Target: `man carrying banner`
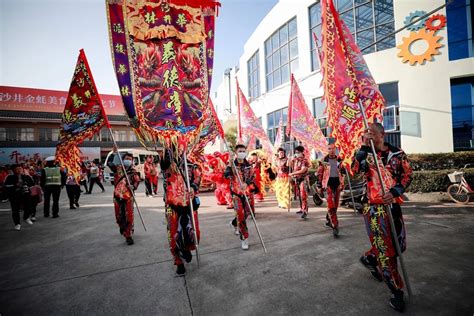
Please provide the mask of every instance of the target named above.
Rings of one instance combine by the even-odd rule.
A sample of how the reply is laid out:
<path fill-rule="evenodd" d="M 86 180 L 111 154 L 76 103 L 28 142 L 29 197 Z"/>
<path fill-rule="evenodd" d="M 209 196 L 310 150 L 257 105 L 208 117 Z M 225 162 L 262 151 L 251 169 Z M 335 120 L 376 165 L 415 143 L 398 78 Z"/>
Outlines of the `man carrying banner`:
<path fill-rule="evenodd" d="M 247 219 L 251 212 L 254 212 L 254 193 L 257 189 L 255 182 L 255 174 L 253 169 L 249 162 L 246 159 L 247 155 L 246 146 L 238 143 L 235 148 L 236 156 L 233 166 L 231 161 L 223 176 L 231 180 L 230 188 L 233 200 L 233 204 L 236 215 L 236 224 L 234 220 L 232 224 L 239 229 L 242 250 L 249 250 L 248 239 L 249 236 L 247 226 Z M 234 165 L 239 175 L 235 175 Z M 246 200 L 246 196 L 249 202 L 248 204 Z M 249 209 L 249 203 L 251 208 Z"/>
<path fill-rule="evenodd" d="M 339 228 L 338 224 L 337 211 L 339 204 L 340 193 L 344 186 L 344 178 L 342 172 L 344 172 L 342 168 L 341 159 L 336 154 L 336 149 L 334 143 L 328 144 L 328 154 L 323 159 L 321 164 L 318 169 L 317 174 L 318 180 L 317 185 L 320 196 L 325 189 L 327 193 L 327 208 L 328 212 L 326 216 L 326 226 L 327 226 L 333 229 L 333 234 L 336 238 L 339 233 Z"/>
<path fill-rule="evenodd" d="M 161 169 L 164 174 L 164 198 L 168 223 L 168 235 L 170 251 L 174 258 L 174 263 L 177 267 L 176 274 L 177 277 L 185 276 L 186 271 L 183 260 L 188 263 L 192 261 L 192 255 L 191 250 L 196 250 L 196 242 L 192 220 L 190 216 L 194 216 L 194 220 L 196 227 L 197 244 L 199 244 L 200 232 L 197 212 L 200 202 L 198 196 L 202 173 L 198 165 L 188 161 L 186 170 L 184 161 L 180 156 L 176 155 L 175 147 L 173 145 L 171 150 L 165 150 L 165 154 L 160 163 Z M 190 186 L 189 191 L 186 190 L 186 172 L 188 173 Z M 191 215 L 190 197 L 192 201 L 193 214 Z"/>
<path fill-rule="evenodd" d="M 360 258 L 361 263 L 368 269 L 374 277 L 380 281 L 384 280 L 392 293 L 389 303 L 392 308 L 400 312 L 404 310 L 403 289 L 404 285 L 399 273 L 397 261 L 398 256 L 392 235 L 389 217 L 386 211 L 386 206 L 390 205 L 398 239 L 402 253 L 406 248 L 406 233 L 400 204 L 403 202 L 402 195 L 411 182 L 412 178 L 412 171 L 406 155 L 402 150 L 384 141 L 384 127 L 379 123 L 372 123 L 365 135 L 365 143 L 358 152 L 353 164 L 353 170 L 357 172 L 364 172 L 367 180 L 369 204 L 364 209 L 364 218 L 371 245 L 371 249 Z M 372 151 L 369 144 L 372 138 L 378 158 L 384 183 L 380 183 L 378 176 Z M 387 189 L 387 193 L 382 195 L 382 184 Z"/>
<path fill-rule="evenodd" d="M 297 195 L 300 201 L 300 210 L 295 214 L 301 214 L 301 218 L 306 220 L 308 213 L 308 206 L 307 199 L 308 197 L 306 183 L 306 178 L 310 165 L 310 164 L 307 158 L 304 154 L 305 148 L 302 146 L 297 146 L 295 149 L 295 158 L 291 162 L 293 172 L 289 173 L 289 176 L 293 179 L 297 191 Z"/>
<path fill-rule="evenodd" d="M 119 227 L 120 233 L 125 237 L 127 245 L 133 245 L 134 241 L 132 237 L 134 230 L 134 222 L 133 201 L 134 197 L 133 192 L 137 189 L 140 182 L 140 177 L 133 167 L 133 155 L 129 153 L 125 153 L 123 157 L 123 165 L 130 181 L 130 187 L 127 183 L 127 179 L 122 166 L 116 166 L 113 162 L 109 163 L 109 167 L 115 175 L 114 182 L 115 187 L 113 196 L 116 221 Z M 118 156 L 121 153 L 117 153 Z"/>
<path fill-rule="evenodd" d="M 290 190 L 289 175 L 289 170 L 288 159 L 285 149 L 280 147 L 278 150 L 278 156 L 276 160 L 276 165 L 278 169 L 277 174 L 277 178 L 275 183 L 275 187 L 276 195 L 278 202 L 278 208 L 288 209 L 290 201 L 289 202 L 290 197 L 289 190 Z"/>

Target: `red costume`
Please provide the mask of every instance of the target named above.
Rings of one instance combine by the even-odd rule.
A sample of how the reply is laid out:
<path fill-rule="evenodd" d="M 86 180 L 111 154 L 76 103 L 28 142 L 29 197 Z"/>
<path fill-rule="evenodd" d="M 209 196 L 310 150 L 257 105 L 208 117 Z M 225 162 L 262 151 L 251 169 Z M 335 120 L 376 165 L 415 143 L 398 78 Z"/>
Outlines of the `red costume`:
<path fill-rule="evenodd" d="M 398 271 L 397 262 L 397 252 L 392 237 L 391 228 L 385 206 L 382 199 L 383 195 L 372 152 L 369 146 L 363 146 L 357 154 L 352 169 L 357 172 L 364 172 L 367 180 L 369 204 L 364 207 L 364 217 L 367 231 L 371 244 L 371 249 L 361 258 L 361 262 L 368 267 L 373 275 L 383 279 L 394 295 L 403 296 L 403 283 Z M 406 155 L 402 150 L 385 142 L 386 151 L 377 151 L 380 166 L 385 188 L 393 195 L 394 201 L 391 206 L 396 233 L 402 253 L 406 248 L 406 233 L 400 205 L 403 201 L 401 197 L 411 182 L 413 172 Z"/>
<path fill-rule="evenodd" d="M 206 175 L 208 179 L 216 184 L 216 188 L 214 192 L 218 205 L 227 205 L 229 209 L 233 207 L 232 199 L 230 191 L 230 180 L 225 178 L 223 175 L 229 158 L 229 153 L 222 154 L 216 151 L 213 155 L 208 155 L 208 165 L 212 171 Z"/>
<path fill-rule="evenodd" d="M 308 174 L 308 170 L 304 173 L 293 176 L 293 180 L 295 183 L 296 193 L 299 198 L 300 202 L 300 211 L 305 214 L 309 213 L 308 212 L 308 207 L 307 200 L 308 196 L 306 184 L 306 178 Z M 301 170 L 304 168 L 308 169 L 310 167 L 310 163 L 306 157 L 302 156 L 303 157 L 298 157 L 293 159 L 292 161 L 293 173 Z"/>
<path fill-rule="evenodd" d="M 133 200 L 133 194 L 128 185 L 122 167 L 120 166 L 111 165 L 111 170 L 115 173 L 114 182 L 115 187 L 114 190 L 114 204 L 116 221 L 119 227 L 121 234 L 128 240 L 131 238 L 134 231 L 134 223 Z M 140 182 L 140 178 L 137 172 L 131 167 L 126 171 L 133 190 L 136 190 Z"/>
<path fill-rule="evenodd" d="M 326 190 L 327 196 L 327 210 L 328 212 L 326 216 L 327 221 L 327 225 L 334 229 L 338 229 L 337 209 L 339 205 L 339 201 L 341 190 L 343 190 L 344 184 L 344 178 L 341 172 L 341 159 L 336 156 L 331 157 L 328 155 L 323 158 L 322 162 L 317 171 L 318 181 L 318 189 L 322 189 Z"/>
<path fill-rule="evenodd" d="M 168 223 L 168 235 L 170 251 L 174 258 L 175 265 L 182 265 L 184 260 L 189 263 L 192 259 L 191 250 L 196 249 L 196 243 L 194 235 L 194 229 L 192 224 L 190 202 L 190 197 L 186 189 L 187 185 L 186 180 L 186 171 L 183 159 L 174 159 L 172 155 L 167 149 L 164 159 L 160 162 L 164 175 L 164 184 L 166 215 Z M 197 211 L 200 203 L 197 196 L 201 179 L 201 171 L 198 165 L 188 162 L 188 172 L 191 189 L 194 191 L 193 205 L 196 234 L 199 242 L 200 236 L 199 224 Z"/>
<path fill-rule="evenodd" d="M 144 165 L 145 180 L 146 190 L 146 195 L 152 195 L 153 190 L 153 194 L 157 195 L 158 177 L 155 163 L 148 158 Z"/>
<path fill-rule="evenodd" d="M 255 176 L 255 184 L 259 191 L 255 194 L 255 198 L 259 201 L 264 201 L 264 191 L 265 193 L 264 183 L 262 179 L 261 168 L 261 161 L 257 161 L 252 164 Z"/>
<path fill-rule="evenodd" d="M 230 179 L 230 185 L 234 208 L 236 213 L 237 225 L 239 229 L 241 241 L 249 237 L 246 220 L 250 214 L 250 211 L 254 212 L 254 200 L 253 193 L 256 189 L 255 180 L 255 174 L 253 169 L 247 160 L 244 159 L 242 163 L 239 163 L 237 158 L 234 163 L 241 180 L 243 184 L 248 185 L 245 191 L 242 190 L 238 177 L 234 175 L 234 171 L 232 167 L 228 166 L 224 174 L 226 178 Z M 245 198 L 246 195 L 250 203 L 251 211 L 245 199 Z"/>

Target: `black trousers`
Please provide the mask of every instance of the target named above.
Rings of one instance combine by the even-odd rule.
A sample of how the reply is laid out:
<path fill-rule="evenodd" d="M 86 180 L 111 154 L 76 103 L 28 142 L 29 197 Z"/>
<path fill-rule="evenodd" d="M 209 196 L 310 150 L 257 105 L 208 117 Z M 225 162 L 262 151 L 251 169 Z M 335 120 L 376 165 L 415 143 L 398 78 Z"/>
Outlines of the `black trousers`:
<path fill-rule="evenodd" d="M 101 182 L 99 177 L 95 177 L 95 178 L 92 177 L 90 178 L 89 191 L 87 192 L 91 193 L 95 183 L 97 183 L 97 184 L 102 190 L 103 191 L 105 190 L 104 187 Z"/>
<path fill-rule="evenodd" d="M 74 204 L 78 203 L 80 196 L 80 186 L 78 185 L 66 185 L 66 189 L 69 200 L 70 205 L 70 209 L 74 207 Z"/>
<path fill-rule="evenodd" d="M 152 190 L 151 185 L 149 178 L 145 177 L 144 183 L 145 181 L 146 196 L 150 195 L 152 194 Z"/>
<path fill-rule="evenodd" d="M 53 216 L 57 216 L 59 212 L 59 201 L 61 190 L 61 186 L 59 185 L 48 185 L 44 187 L 44 216 L 49 216 L 51 194 L 53 198 L 53 202 L 52 211 Z"/>
<path fill-rule="evenodd" d="M 84 186 L 85 192 L 88 192 L 87 181 L 84 179 L 80 181 L 80 185 Z"/>
<path fill-rule="evenodd" d="M 29 219 L 31 210 L 30 208 L 31 202 L 31 198 L 30 198 L 26 196 L 18 196 L 16 195 L 9 198 L 11 206 L 12 212 L 12 217 L 15 225 L 21 224 L 20 223 L 20 210 L 23 203 L 23 220 Z"/>

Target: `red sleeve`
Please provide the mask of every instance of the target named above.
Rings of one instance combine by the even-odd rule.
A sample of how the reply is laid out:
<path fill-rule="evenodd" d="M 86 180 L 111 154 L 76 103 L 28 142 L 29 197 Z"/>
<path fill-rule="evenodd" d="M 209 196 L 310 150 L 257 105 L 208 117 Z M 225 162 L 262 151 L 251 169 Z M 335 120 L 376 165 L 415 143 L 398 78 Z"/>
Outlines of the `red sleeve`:
<path fill-rule="evenodd" d="M 318 187 L 322 187 L 322 184 L 324 172 L 324 166 L 321 162 L 317 170 Z"/>

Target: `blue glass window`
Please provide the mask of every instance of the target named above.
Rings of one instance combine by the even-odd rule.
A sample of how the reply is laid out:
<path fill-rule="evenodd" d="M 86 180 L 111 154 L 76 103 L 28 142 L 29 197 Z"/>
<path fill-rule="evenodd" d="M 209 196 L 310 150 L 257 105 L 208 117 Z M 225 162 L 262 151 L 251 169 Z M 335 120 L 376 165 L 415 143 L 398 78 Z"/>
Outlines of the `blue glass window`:
<path fill-rule="evenodd" d="M 453 138 L 455 150 L 464 150 L 473 148 L 474 118 L 474 77 L 469 77 L 465 78 L 451 79 L 451 91 L 452 113 Z"/>
<path fill-rule="evenodd" d="M 453 2 L 447 6 L 446 12 L 447 16 L 447 29 L 448 35 L 449 57 L 450 60 L 455 60 L 474 56 L 473 47 L 474 47 L 472 31 L 473 31 L 473 19 L 474 11 L 471 0 L 453 0 Z"/>

